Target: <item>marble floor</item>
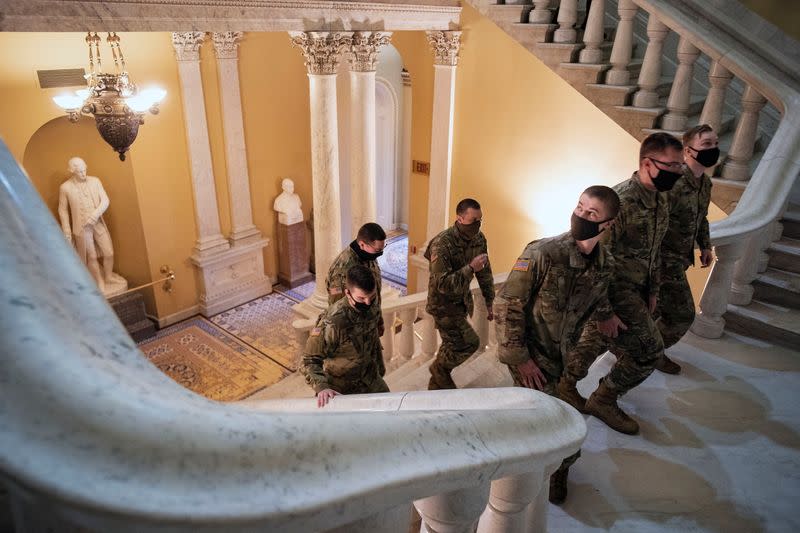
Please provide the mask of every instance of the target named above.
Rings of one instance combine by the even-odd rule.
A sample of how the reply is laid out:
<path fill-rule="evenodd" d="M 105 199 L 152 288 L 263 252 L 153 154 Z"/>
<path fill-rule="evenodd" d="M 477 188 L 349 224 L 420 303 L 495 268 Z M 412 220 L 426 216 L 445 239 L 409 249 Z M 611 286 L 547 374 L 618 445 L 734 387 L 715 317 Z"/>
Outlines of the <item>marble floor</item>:
<path fill-rule="evenodd" d="M 641 422 L 641 435 L 627 436 L 615 432 L 593 417 L 587 417 L 588 435 L 579 460 L 570 472 L 568 501 L 561 507 L 550 505 L 548 530 L 560 532 L 691 532 L 800 532 L 800 403 L 797 398 L 800 387 L 800 353 L 728 333 L 716 341 L 689 335 L 669 352 L 683 367 L 682 375 L 670 376 L 657 372 L 621 400 L 620 405 Z M 610 353 L 593 365 L 589 377 L 578 386 L 587 395 L 614 361 Z"/>

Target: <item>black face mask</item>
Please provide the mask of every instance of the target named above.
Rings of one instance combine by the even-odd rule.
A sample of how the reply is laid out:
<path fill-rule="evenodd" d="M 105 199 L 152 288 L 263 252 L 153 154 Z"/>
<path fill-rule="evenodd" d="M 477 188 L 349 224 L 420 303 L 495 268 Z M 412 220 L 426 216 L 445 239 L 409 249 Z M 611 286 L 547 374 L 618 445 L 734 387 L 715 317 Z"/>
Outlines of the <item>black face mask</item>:
<path fill-rule="evenodd" d="M 598 222 L 591 221 L 580 217 L 573 213 L 571 219 L 571 225 L 570 232 L 572 237 L 577 241 L 582 241 L 590 239 L 600 234 L 602 230 L 598 227 L 610 219 Z"/>
<path fill-rule="evenodd" d="M 655 177 L 650 177 L 654 185 L 659 192 L 665 192 L 671 190 L 674 186 L 678 179 L 682 178 L 682 173 L 671 172 L 661 169 L 656 166 L 658 172 Z"/>
<path fill-rule="evenodd" d="M 720 151 L 719 147 L 715 147 L 702 150 L 697 150 L 691 147 L 687 147 L 696 153 L 694 159 L 701 165 L 706 168 L 709 168 L 713 166 L 719 161 Z"/>
<path fill-rule="evenodd" d="M 357 312 L 361 313 L 366 313 L 371 307 L 372 305 L 361 302 L 356 301 L 348 292 L 347 296 L 349 301 Z"/>
<path fill-rule="evenodd" d="M 455 225 L 463 237 L 469 240 L 473 239 L 479 233 L 481 225 L 481 220 L 477 220 L 470 224 L 466 225 L 456 221 Z"/>
<path fill-rule="evenodd" d="M 360 248 L 358 244 L 357 240 L 353 240 L 350 245 L 351 249 L 355 252 L 361 261 L 374 261 L 384 253 L 382 251 L 375 253 L 370 253 Z"/>

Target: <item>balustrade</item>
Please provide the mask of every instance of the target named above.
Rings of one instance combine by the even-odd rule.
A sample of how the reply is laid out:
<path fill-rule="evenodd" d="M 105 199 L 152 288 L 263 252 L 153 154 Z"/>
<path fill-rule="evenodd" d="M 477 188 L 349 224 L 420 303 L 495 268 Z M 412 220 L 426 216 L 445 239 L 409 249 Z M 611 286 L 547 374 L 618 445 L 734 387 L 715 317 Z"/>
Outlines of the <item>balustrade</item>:
<path fill-rule="evenodd" d="M 657 19 L 656 14 L 650 13 L 648 18 L 647 33 L 649 39 L 638 80 L 639 90 L 634 96 L 633 103 L 634 107 L 653 108 L 658 106 L 659 97 L 657 90 L 661 80 L 662 62 L 662 53 L 664 40 L 669 31 L 668 27 Z"/>
<path fill-rule="evenodd" d="M 600 47 L 604 40 L 604 26 L 605 0 L 594 0 L 591 5 L 588 16 L 586 28 L 583 40 L 586 47 L 579 53 L 579 62 L 586 64 L 599 64 L 602 60 L 602 51 Z"/>
<path fill-rule="evenodd" d="M 713 61 L 709 70 L 709 80 L 710 88 L 700 117 L 699 124 L 708 124 L 717 132 L 721 131 L 724 101 L 727 88 L 730 83 L 733 75 L 717 61 Z"/>
<path fill-rule="evenodd" d="M 611 70 L 606 74 L 606 84 L 618 86 L 628 85 L 630 81 L 630 73 L 628 70 L 628 66 L 631 61 L 633 38 L 633 20 L 638 9 L 632 0 L 619 0 L 618 9 L 620 20 L 616 33 L 611 55 L 610 62 L 612 66 Z"/>
<path fill-rule="evenodd" d="M 679 63 L 667 103 L 668 112 L 662 119 L 662 129 L 673 131 L 682 131 L 686 129 L 690 104 L 691 90 L 694 64 L 701 52 L 687 38 L 682 36 L 679 41 L 677 55 Z"/>
<path fill-rule="evenodd" d="M 722 170 L 722 177 L 733 180 L 744 181 L 750 179 L 750 162 L 752 158 L 758 129 L 759 113 L 766 103 L 766 99 L 751 85 L 747 85 L 741 99 L 742 111 L 735 131 L 733 141 Z"/>
<path fill-rule="evenodd" d="M 554 33 L 553 40 L 556 43 L 575 43 L 577 36 L 577 31 L 575 28 L 577 21 L 577 0 L 561 0 L 557 20 L 559 27 Z"/>
<path fill-rule="evenodd" d="M 534 8 L 530 13 L 529 18 L 529 22 L 533 24 L 550 24 L 553 12 L 549 9 L 553 0 L 533 0 Z"/>

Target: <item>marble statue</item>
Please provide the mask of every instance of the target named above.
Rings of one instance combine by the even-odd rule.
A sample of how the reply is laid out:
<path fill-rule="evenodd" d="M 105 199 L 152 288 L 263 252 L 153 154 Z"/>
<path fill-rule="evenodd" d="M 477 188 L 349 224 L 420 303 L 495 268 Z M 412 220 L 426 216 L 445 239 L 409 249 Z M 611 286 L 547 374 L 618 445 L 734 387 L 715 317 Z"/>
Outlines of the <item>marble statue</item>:
<path fill-rule="evenodd" d="M 109 200 L 100 180 L 96 177 L 87 175 L 87 165 L 80 157 L 74 157 L 69 160 L 68 169 L 71 177 L 60 186 L 58 212 L 63 233 L 68 241 L 74 245 L 81 259 L 86 265 L 101 291 L 107 298 L 128 289 L 126 280 L 113 272 L 114 263 L 112 242 L 107 226 L 102 216 L 109 207 Z M 102 258 L 102 269 L 100 262 Z"/>
<path fill-rule="evenodd" d="M 282 180 L 282 193 L 275 199 L 273 209 L 279 213 L 278 218 L 280 224 L 291 225 L 303 221 L 303 214 L 301 208 L 301 202 L 300 198 L 294 191 L 294 184 L 291 179 L 287 178 Z"/>

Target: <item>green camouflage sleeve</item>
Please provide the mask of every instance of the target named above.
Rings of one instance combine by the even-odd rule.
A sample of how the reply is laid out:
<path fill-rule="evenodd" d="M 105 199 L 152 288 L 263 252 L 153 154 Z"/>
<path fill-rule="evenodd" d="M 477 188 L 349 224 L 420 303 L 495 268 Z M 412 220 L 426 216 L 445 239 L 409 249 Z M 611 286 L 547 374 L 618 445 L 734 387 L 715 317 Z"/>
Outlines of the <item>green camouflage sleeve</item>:
<path fill-rule="evenodd" d="M 475 275 L 478 281 L 480 289 L 487 307 L 491 307 L 495 298 L 494 282 L 493 275 L 490 263 L 487 261 L 486 266 L 478 272 Z M 488 255 L 488 248 L 485 239 L 480 253 Z"/>
<path fill-rule="evenodd" d="M 330 324 L 320 320 L 317 324 L 311 331 L 305 347 L 301 363 L 301 371 L 305 377 L 306 383 L 312 387 L 316 393 L 331 387 L 323 370 L 323 361 L 329 354 L 334 353 L 338 345 L 338 341 L 334 327 Z"/>
<path fill-rule="evenodd" d="M 468 289 L 470 283 L 473 275 L 472 269 L 467 265 L 457 270 L 453 268 L 451 254 L 447 246 L 442 244 L 442 239 L 437 239 L 432 248 L 431 253 L 430 272 L 432 289 L 441 294 L 465 294 Z"/>
<path fill-rule="evenodd" d="M 609 319 L 615 314 L 608 298 L 608 286 L 614 274 L 615 260 L 609 249 L 606 247 L 604 275 L 597 282 L 606 285 L 602 290 L 601 296 L 593 314 L 593 319 L 599 321 L 604 321 Z M 605 246 L 601 241 L 597 246 Z"/>
<path fill-rule="evenodd" d="M 326 288 L 329 307 L 344 296 L 344 290 L 346 282 L 346 269 L 341 267 L 337 261 L 330 269 L 326 282 Z"/>
<path fill-rule="evenodd" d="M 516 261 L 506 281 L 498 295 L 494 308 L 496 333 L 498 345 L 497 350 L 498 359 L 504 364 L 516 366 L 525 363 L 530 357 L 526 341 L 526 309 L 541 286 L 549 266 L 538 252 L 534 257 L 527 257 L 524 252 Z"/>
<path fill-rule="evenodd" d="M 697 233 L 697 237 L 696 241 L 698 246 L 701 250 L 707 250 L 711 249 L 710 233 L 709 224 L 707 216 L 707 206 L 706 206 L 704 215 L 700 221 Z"/>

